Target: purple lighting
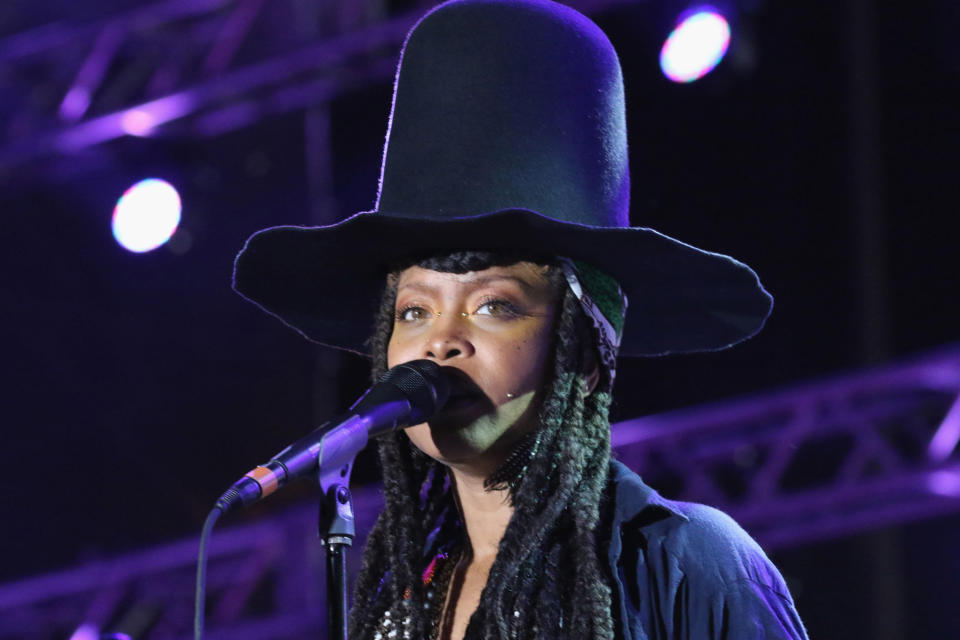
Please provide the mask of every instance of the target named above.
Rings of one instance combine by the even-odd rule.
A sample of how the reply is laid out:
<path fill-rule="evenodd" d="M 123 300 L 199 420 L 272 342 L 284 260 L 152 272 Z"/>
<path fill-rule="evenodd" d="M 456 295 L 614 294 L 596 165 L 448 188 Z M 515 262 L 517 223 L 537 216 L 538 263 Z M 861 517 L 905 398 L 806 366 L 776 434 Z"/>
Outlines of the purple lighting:
<path fill-rule="evenodd" d="M 98 640 L 100 636 L 98 627 L 89 623 L 84 623 L 74 631 L 69 640 Z"/>
<path fill-rule="evenodd" d="M 932 472 L 928 475 L 926 480 L 928 489 L 933 493 L 947 497 L 960 497 L 960 472 L 953 470 L 943 470 Z"/>
<path fill-rule="evenodd" d="M 189 96 L 173 95 L 132 108 L 91 119 L 80 123 L 56 136 L 55 147 L 62 152 L 74 152 L 80 149 L 114 139 L 123 135 L 132 135 L 140 137 L 152 135 L 158 127 L 189 114 L 194 107 L 193 101 Z"/>
<path fill-rule="evenodd" d="M 725 18 L 713 8 L 704 6 L 691 10 L 682 15 L 677 25 L 665 42 L 660 52 L 660 66 L 665 76 L 674 82 L 685 83 L 699 79 L 711 71 L 720 61 L 727 51 L 730 39 L 730 28 Z"/>
<path fill-rule="evenodd" d="M 960 441 L 960 398 L 958 398 L 940 425 L 930 442 L 928 450 L 928 457 L 935 461 L 942 461 L 947 459 Z"/>
<path fill-rule="evenodd" d="M 89 90 L 84 87 L 73 87 L 66 95 L 60 107 L 60 114 L 62 119 L 70 121 L 78 119 L 89 107 L 91 98 Z"/>
<path fill-rule="evenodd" d="M 127 134 L 139 137 L 151 136 L 159 126 L 181 117 L 189 111 L 191 100 L 183 95 L 173 95 L 146 103 L 114 115 L 119 118 L 120 128 Z"/>
<path fill-rule="evenodd" d="M 156 127 L 156 120 L 149 112 L 139 109 L 133 109 L 123 113 L 121 120 L 121 126 L 125 132 L 131 135 L 139 137 L 146 137 L 150 135 Z"/>

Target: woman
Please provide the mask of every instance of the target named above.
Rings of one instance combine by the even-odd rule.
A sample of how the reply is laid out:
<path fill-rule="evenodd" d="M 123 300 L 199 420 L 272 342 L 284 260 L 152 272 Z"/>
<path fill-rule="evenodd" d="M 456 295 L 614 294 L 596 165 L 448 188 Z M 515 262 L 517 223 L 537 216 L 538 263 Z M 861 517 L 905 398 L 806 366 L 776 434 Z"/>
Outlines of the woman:
<path fill-rule="evenodd" d="M 612 637 L 609 589 L 596 555 L 583 551 L 594 547 L 594 530 L 609 467 L 609 427 L 606 416 L 610 400 L 610 372 L 599 360 L 591 330 L 559 262 L 542 264 L 493 253 L 465 252 L 428 259 L 391 275 L 373 342 L 376 370 L 426 356 L 454 374 L 453 405 L 427 424 L 412 427 L 381 445 L 385 468 L 398 471 L 387 490 L 391 505 L 373 532 L 357 596 L 367 600 L 377 589 L 385 565 L 401 567 L 391 585 L 423 584 L 418 568 L 428 567 L 429 581 L 417 595 L 390 594 L 390 616 L 375 606 L 355 610 L 354 622 L 360 635 L 369 623 L 387 638 L 391 621 L 411 617 L 411 637 L 462 637 L 489 581 L 473 637 L 527 637 L 538 631 L 541 637 L 564 637 L 563 620 L 573 637 Z M 428 486 L 423 507 L 417 505 L 422 485 Z M 407 513 L 427 516 L 404 521 Z"/>
<path fill-rule="evenodd" d="M 603 33 L 584 16 L 548 0 L 453 0 L 430 12 L 410 33 L 401 56 L 376 208 L 325 228 L 278 227 L 254 234 L 236 260 L 235 289 L 315 342 L 373 355 L 374 376 L 402 362 L 426 357 L 439 363 L 453 380 L 452 400 L 431 420 L 380 440 L 386 506 L 367 542 L 352 615 L 353 638 L 805 638 L 782 578 L 755 543 L 730 519 L 710 507 L 666 501 L 610 456 L 608 411 L 617 355 L 640 356 L 727 348 L 760 330 L 772 303 L 751 269 L 725 256 L 707 253 L 646 228 L 629 228 L 629 184 L 622 80 L 616 55 Z M 372 339 L 367 341 L 369 318 L 376 318 Z M 627 300 L 634 306 L 625 324 Z"/>

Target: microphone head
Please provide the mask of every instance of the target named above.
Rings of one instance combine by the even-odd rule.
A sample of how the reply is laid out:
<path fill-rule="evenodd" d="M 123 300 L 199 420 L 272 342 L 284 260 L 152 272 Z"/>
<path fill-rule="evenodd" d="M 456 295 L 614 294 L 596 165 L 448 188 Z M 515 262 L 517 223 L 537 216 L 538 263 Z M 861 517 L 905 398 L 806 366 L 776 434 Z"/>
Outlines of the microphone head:
<path fill-rule="evenodd" d="M 388 384 L 398 388 L 411 405 L 411 413 L 409 424 L 417 424 L 423 422 L 442 408 L 449 398 L 450 386 L 447 376 L 443 373 L 441 367 L 433 361 L 422 359 L 400 364 L 387 371 L 378 381 L 377 385 Z"/>

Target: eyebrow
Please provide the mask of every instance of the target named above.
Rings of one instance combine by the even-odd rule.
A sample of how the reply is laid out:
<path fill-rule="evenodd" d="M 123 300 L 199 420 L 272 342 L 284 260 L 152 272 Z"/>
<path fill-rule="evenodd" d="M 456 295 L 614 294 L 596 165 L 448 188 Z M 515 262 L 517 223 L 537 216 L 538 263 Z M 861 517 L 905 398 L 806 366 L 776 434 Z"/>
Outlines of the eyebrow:
<path fill-rule="evenodd" d="M 465 282 L 475 288 L 482 287 L 497 281 L 511 281 L 523 288 L 525 292 L 533 288 L 531 284 L 519 277 L 511 275 L 488 275 Z M 428 292 L 434 292 L 438 287 L 417 281 L 416 281 L 399 286 L 397 290 L 406 288 Z"/>

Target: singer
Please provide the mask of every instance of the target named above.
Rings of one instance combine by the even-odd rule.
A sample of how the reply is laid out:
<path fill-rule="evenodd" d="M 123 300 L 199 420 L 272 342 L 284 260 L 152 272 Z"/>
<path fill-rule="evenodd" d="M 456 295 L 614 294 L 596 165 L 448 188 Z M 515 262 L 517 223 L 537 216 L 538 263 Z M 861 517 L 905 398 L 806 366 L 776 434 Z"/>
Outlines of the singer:
<path fill-rule="evenodd" d="M 452 0 L 431 11 L 410 32 L 401 55 L 375 208 L 326 227 L 271 227 L 252 236 L 236 259 L 234 289 L 315 342 L 372 356 L 374 379 L 392 366 L 420 358 L 437 362 L 452 382 L 450 400 L 426 422 L 379 438 L 386 505 L 366 544 L 351 615 L 352 639 L 652 638 L 807 638 L 785 583 L 759 546 L 731 518 L 707 506 L 666 500 L 610 455 L 609 409 L 618 358 L 725 349 L 759 332 L 773 303 L 751 268 L 727 256 L 707 252 L 643 227 L 632 227 L 623 84 L 617 55 L 601 29 L 572 9 L 547 0 Z"/>

